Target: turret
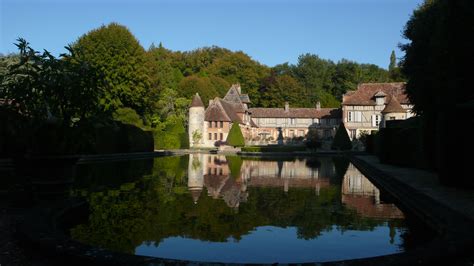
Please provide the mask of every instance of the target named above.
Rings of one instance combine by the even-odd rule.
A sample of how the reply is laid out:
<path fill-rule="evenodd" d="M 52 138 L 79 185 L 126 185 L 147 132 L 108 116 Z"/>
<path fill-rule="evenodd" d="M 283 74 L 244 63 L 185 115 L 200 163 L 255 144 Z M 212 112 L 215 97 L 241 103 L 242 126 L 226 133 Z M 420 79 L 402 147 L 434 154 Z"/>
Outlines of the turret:
<path fill-rule="evenodd" d="M 406 112 L 394 96 L 392 96 L 389 101 L 385 108 L 381 111 L 382 115 L 382 127 L 386 127 L 386 121 L 391 120 L 401 120 L 406 119 Z"/>
<path fill-rule="evenodd" d="M 189 122 L 188 131 L 190 147 L 198 147 L 204 143 L 205 130 L 204 123 L 204 116 L 205 112 L 204 105 L 198 93 L 193 96 L 192 102 L 189 109 Z"/>

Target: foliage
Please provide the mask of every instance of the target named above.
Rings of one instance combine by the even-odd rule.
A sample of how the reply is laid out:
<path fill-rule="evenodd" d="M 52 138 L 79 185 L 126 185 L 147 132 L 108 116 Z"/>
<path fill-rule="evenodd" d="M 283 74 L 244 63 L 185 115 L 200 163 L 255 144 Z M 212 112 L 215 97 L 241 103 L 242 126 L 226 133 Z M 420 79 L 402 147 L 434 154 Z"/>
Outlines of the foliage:
<path fill-rule="evenodd" d="M 352 149 L 352 145 L 346 129 L 343 123 L 341 123 L 338 128 L 335 135 L 331 148 L 337 150 L 350 150 Z"/>
<path fill-rule="evenodd" d="M 320 138 L 318 137 L 317 130 L 313 128 L 310 128 L 307 134 L 306 139 L 305 145 L 310 149 L 315 150 L 322 147 L 322 142 Z"/>
<path fill-rule="evenodd" d="M 115 23 L 111 24 L 95 29 L 80 37 L 72 46 L 73 49 L 78 58 L 87 62 L 101 73 L 103 78 L 107 85 L 104 90 L 102 101 L 107 100 L 107 107 L 113 109 L 121 107 L 129 107 L 134 109 L 142 116 L 148 107 L 148 96 L 150 92 L 150 84 L 149 71 L 147 67 L 147 58 L 143 48 L 129 30 L 125 27 Z"/>
<path fill-rule="evenodd" d="M 233 125 L 232 126 L 227 137 L 226 143 L 231 146 L 237 147 L 241 147 L 245 146 L 245 140 L 242 133 L 241 129 L 238 123 L 236 122 L 231 124 Z"/>
<path fill-rule="evenodd" d="M 9 103 L 4 107 L 22 114 L 37 122 L 54 119 L 67 127 L 75 122 L 95 117 L 107 116 L 106 107 L 102 102 L 103 91 L 96 89 L 102 84 L 97 78 L 96 70 L 80 58 L 68 47 L 69 54 L 62 54 L 59 60 L 46 51 L 41 54 L 30 47 L 27 41 L 23 39 L 18 39 L 19 60 L 13 60 L 2 70 L 6 73 L 2 77 L 2 81 L 0 93 L 0 98 Z"/>
<path fill-rule="evenodd" d="M 140 128 L 144 128 L 143 121 L 139 115 L 132 109 L 127 107 L 125 108 L 120 108 L 115 111 L 113 115 L 113 119 L 117 121 L 119 121 L 125 124 L 128 124 L 133 125 Z"/>
<path fill-rule="evenodd" d="M 201 131 L 197 129 L 192 132 L 192 137 L 193 143 L 199 143 L 202 138 L 202 132 L 199 132 Z"/>
<path fill-rule="evenodd" d="M 441 180 L 452 180 L 453 183 L 472 182 L 469 178 L 465 180 L 453 178 L 452 169 L 469 171 L 471 162 L 459 160 L 451 160 L 450 155 L 458 152 L 459 147 L 468 152 L 473 149 L 470 139 L 467 135 L 454 133 L 447 124 L 454 117 L 458 117 L 462 114 L 472 113 L 472 111 L 461 107 L 474 99 L 474 94 L 472 90 L 472 72 L 470 67 L 460 67 L 473 65 L 474 53 L 473 47 L 474 41 L 468 37 L 474 23 L 474 2 L 467 0 L 452 1 L 444 0 L 426 0 L 413 13 L 406 25 L 403 34 L 409 43 L 400 46 L 405 53 L 402 63 L 402 70 L 408 81 L 406 91 L 411 103 L 413 103 L 415 112 L 422 117 L 422 144 L 424 155 L 432 169 L 437 170 Z M 471 121 L 467 117 L 461 121 Z M 450 161 L 456 162 L 451 165 Z M 456 140 L 453 144 L 452 140 Z"/>
<path fill-rule="evenodd" d="M 184 125 L 184 121 L 182 118 L 172 115 L 166 121 L 161 123 L 157 125 L 154 131 L 155 149 L 174 149 L 189 148 L 189 138 L 186 130 Z"/>
<path fill-rule="evenodd" d="M 214 99 L 215 97 L 219 96 L 217 90 L 213 86 L 212 82 L 208 77 L 188 76 L 181 81 L 178 86 L 179 95 L 182 97 L 189 98 L 198 93 L 202 99 L 203 103 L 207 104 L 210 99 Z"/>
<path fill-rule="evenodd" d="M 261 94 L 260 105 L 267 107 L 283 107 L 286 101 L 292 106 L 299 106 L 301 99 L 305 97 L 305 92 L 303 86 L 295 79 L 289 75 L 277 75 L 274 71 L 269 77 L 265 78 L 262 82 L 261 88 L 258 90 Z"/>

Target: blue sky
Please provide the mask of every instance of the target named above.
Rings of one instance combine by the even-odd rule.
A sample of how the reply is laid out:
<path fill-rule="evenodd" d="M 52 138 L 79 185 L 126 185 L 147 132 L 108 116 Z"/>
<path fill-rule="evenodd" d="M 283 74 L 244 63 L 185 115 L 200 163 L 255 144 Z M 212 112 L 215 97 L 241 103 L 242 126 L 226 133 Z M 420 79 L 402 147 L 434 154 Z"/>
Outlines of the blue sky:
<path fill-rule="evenodd" d="M 46 49 L 57 55 L 65 51 L 63 47 L 89 31 L 102 25 L 114 22 L 127 26 L 145 48 L 149 47 L 152 42 L 157 43 L 162 42 L 165 47 L 174 50 L 190 50 L 201 47 L 215 45 L 234 50 L 241 50 L 260 62 L 269 66 L 285 62 L 296 63 L 299 55 L 306 53 L 316 54 L 323 58 L 335 61 L 345 58 L 362 63 L 372 63 L 387 68 L 391 50 L 395 49 L 398 58 L 404 55 L 397 48 L 398 43 L 406 42 L 401 35 L 404 25 L 414 10 L 423 0 L 240 0 L 177 0 L 173 1 L 143 0 L 0 0 L 0 53 L 4 54 L 17 51 L 13 44 L 18 37 L 26 38 L 36 50 Z"/>

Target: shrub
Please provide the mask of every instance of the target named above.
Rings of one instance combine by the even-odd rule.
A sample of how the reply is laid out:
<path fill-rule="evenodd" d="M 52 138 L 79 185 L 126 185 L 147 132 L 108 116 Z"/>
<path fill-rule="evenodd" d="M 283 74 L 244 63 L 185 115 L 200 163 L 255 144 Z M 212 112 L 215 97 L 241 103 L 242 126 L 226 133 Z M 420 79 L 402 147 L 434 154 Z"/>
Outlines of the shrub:
<path fill-rule="evenodd" d="M 168 119 L 154 130 L 155 149 L 172 149 L 189 148 L 189 141 L 188 136 L 186 130 L 184 126 L 184 122 L 181 118 L 174 116 L 170 116 Z"/>
<path fill-rule="evenodd" d="M 143 121 L 139 115 L 138 115 L 134 109 L 126 107 L 127 108 L 120 108 L 115 111 L 113 115 L 113 119 L 122 123 L 127 124 L 133 125 L 140 128 L 144 128 Z"/>
<path fill-rule="evenodd" d="M 245 141 L 239 125 L 238 123 L 233 123 L 229 133 L 226 141 L 228 145 L 235 147 L 241 147 L 245 146 Z"/>
<path fill-rule="evenodd" d="M 343 123 L 341 123 L 337 131 L 332 144 L 331 148 L 335 150 L 351 150 L 352 146 L 351 141 L 347 133 L 347 131 Z"/>

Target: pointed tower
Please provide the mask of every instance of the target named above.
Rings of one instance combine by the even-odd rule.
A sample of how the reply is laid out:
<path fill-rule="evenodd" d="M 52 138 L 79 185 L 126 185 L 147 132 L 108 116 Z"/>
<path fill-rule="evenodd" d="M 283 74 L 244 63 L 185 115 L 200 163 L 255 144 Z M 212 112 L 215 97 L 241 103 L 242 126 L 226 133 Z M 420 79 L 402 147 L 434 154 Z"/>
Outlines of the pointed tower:
<path fill-rule="evenodd" d="M 189 122 L 188 131 L 190 147 L 200 147 L 204 142 L 204 137 L 206 132 L 204 132 L 205 127 L 204 126 L 204 116 L 205 112 L 204 105 L 198 93 L 196 93 L 193 97 L 191 105 L 189 109 Z"/>
<path fill-rule="evenodd" d="M 402 120 L 406 119 L 406 112 L 394 96 L 391 96 L 388 103 L 382 111 L 381 110 L 382 116 L 382 127 L 386 127 L 386 121 L 391 120 Z"/>

